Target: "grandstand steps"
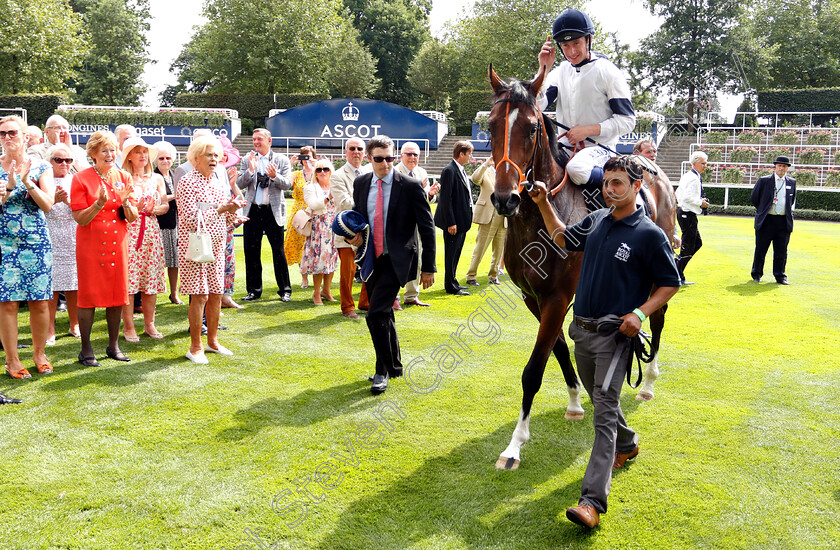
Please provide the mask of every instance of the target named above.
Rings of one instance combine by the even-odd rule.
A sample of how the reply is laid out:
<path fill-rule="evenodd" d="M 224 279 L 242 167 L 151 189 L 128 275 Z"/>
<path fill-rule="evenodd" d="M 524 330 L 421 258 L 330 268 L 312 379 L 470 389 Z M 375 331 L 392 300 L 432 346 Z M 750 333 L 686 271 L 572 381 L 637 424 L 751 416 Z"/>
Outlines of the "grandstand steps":
<path fill-rule="evenodd" d="M 678 182 L 682 174 L 682 162 L 689 160 L 690 150 L 692 144 L 696 143 L 696 135 L 682 136 L 666 135 L 659 145 L 657 159 L 657 163 L 664 171 L 675 185 Z"/>

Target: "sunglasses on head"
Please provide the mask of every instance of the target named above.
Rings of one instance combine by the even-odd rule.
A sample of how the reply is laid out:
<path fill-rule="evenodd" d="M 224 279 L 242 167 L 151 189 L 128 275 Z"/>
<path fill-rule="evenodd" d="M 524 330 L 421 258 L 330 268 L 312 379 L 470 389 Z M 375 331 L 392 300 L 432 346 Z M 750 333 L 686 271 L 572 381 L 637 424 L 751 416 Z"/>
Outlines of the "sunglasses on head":
<path fill-rule="evenodd" d="M 326 167 L 319 167 L 314 169 L 316 173 L 329 172 L 331 171 L 330 168 Z"/>
<path fill-rule="evenodd" d="M 385 162 L 389 162 L 389 163 L 393 162 L 397 158 L 394 156 L 388 156 L 384 157 L 380 156 L 374 156 L 372 157 L 371 157 L 374 162 L 378 163 Z"/>
<path fill-rule="evenodd" d="M 364 149 L 363 147 L 359 146 L 349 146 L 346 148 L 350 151 L 363 151 Z"/>
<path fill-rule="evenodd" d="M 73 159 L 71 158 L 62 158 L 54 157 L 51 162 L 55 162 L 57 164 L 68 164 L 68 165 L 73 163 Z"/>
<path fill-rule="evenodd" d="M 4 131 L 0 130 L 0 138 L 10 137 L 11 138 L 15 138 L 19 134 L 19 130 L 14 130 Z"/>

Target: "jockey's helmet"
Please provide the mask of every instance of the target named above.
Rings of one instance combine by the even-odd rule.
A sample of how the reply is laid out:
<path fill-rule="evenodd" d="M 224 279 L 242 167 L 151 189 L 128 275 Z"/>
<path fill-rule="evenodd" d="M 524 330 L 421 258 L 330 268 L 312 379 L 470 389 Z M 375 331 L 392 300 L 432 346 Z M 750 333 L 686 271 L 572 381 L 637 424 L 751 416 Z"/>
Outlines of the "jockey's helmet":
<path fill-rule="evenodd" d="M 594 35 L 595 29 L 593 22 L 588 15 L 581 11 L 576 9 L 568 8 L 561 13 L 553 23 L 552 34 L 557 43 L 566 42 L 581 37 Z"/>

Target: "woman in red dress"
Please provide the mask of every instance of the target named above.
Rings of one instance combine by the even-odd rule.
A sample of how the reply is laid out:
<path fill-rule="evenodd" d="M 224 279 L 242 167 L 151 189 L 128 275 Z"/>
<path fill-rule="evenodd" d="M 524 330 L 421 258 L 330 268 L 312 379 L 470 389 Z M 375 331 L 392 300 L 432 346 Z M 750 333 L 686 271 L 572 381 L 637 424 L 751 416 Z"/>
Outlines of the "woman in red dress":
<path fill-rule="evenodd" d="M 109 342 L 106 353 L 109 358 L 121 361 L 129 361 L 128 357 L 120 350 L 118 340 L 122 307 L 128 304 L 128 252 L 127 225 L 139 216 L 132 194 L 131 175 L 115 167 L 117 141 L 113 133 L 100 131 L 93 134 L 87 144 L 87 154 L 94 162 L 93 166 L 76 174 L 71 185 L 71 208 L 77 224 L 76 253 L 78 277 L 78 314 L 82 348 L 78 361 L 85 366 L 99 366 L 93 351 L 90 338 L 96 307 L 105 307 Z"/>

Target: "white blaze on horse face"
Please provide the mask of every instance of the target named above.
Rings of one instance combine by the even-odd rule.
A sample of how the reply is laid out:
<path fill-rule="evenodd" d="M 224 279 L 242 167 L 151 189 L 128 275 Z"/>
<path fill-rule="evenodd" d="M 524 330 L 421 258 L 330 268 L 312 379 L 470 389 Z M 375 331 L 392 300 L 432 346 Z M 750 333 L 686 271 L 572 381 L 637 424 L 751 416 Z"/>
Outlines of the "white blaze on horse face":
<path fill-rule="evenodd" d="M 508 126 L 507 130 L 506 157 L 510 158 L 511 137 L 512 128 L 517 118 L 519 108 L 514 108 L 509 114 L 507 122 Z"/>

